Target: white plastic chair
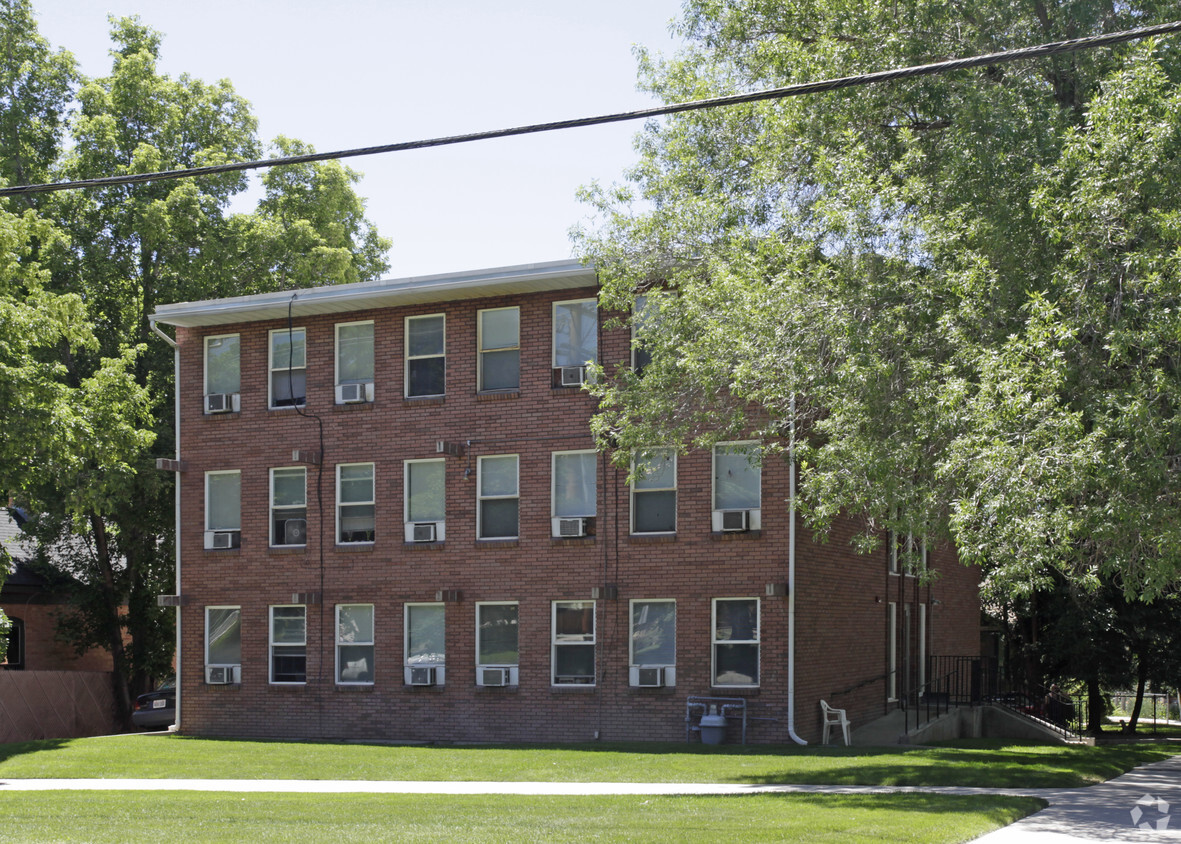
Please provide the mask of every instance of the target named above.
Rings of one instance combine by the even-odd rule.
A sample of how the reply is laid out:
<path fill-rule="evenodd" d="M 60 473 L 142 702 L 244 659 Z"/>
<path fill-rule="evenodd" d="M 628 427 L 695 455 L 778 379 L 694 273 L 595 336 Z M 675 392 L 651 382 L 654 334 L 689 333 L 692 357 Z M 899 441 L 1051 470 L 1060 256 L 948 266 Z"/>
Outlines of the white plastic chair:
<path fill-rule="evenodd" d="M 845 746 L 850 746 L 850 738 L 849 731 L 850 723 L 845 709 L 832 708 L 825 700 L 820 701 L 823 714 L 823 744 L 829 744 L 830 729 L 839 725 L 843 735 Z"/>

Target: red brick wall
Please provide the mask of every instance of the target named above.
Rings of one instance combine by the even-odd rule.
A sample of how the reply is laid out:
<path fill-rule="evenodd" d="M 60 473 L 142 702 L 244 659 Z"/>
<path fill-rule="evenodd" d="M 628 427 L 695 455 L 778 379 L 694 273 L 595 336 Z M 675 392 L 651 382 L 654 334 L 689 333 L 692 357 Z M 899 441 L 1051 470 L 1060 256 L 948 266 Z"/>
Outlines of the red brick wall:
<path fill-rule="evenodd" d="M 767 583 L 786 583 L 788 560 L 788 472 L 782 459 L 770 458 L 762 473 L 762 533 L 721 537 L 711 534 L 711 456 L 700 451 L 678 458 L 678 535 L 669 541 L 629 537 L 629 493 L 624 472 L 599 461 L 597 537 L 567 542 L 550 538 L 551 452 L 594 447 L 586 424 L 595 402 L 581 391 L 551 388 L 551 303 L 595 294 L 590 289 L 295 319 L 307 332 L 308 413 L 319 415 L 323 426 L 323 520 L 316 509 L 317 466 L 308 469 L 308 547 L 296 550 L 268 549 L 268 469 L 292 465 L 292 448 L 319 450 L 318 424 L 292 410 L 267 410 L 267 336 L 281 321 L 178 331 L 181 350 L 182 518 L 182 731 L 218 735 L 479 741 L 683 739 L 686 695 L 743 697 L 751 709 L 751 741 L 786 742 L 788 600 L 764 595 Z M 885 672 L 885 603 L 892 582 L 883 555 L 861 557 L 848 544 L 852 528 L 842 524 L 828 544 L 816 545 L 802 529 L 797 558 L 797 731 L 806 739 L 819 740 L 819 698 Z M 758 689 L 711 688 L 711 598 L 759 597 L 761 609 L 761 681 Z M 592 587 L 617 583 L 618 600 L 597 600 L 597 687 L 554 687 L 550 685 L 551 600 L 590 600 Z M 634 689 L 628 686 L 628 599 L 672 599 L 678 603 L 676 688 Z M 446 459 L 446 542 L 440 547 L 407 547 L 403 541 L 403 459 L 436 457 L 437 440 L 469 444 L 466 456 Z M 507 305 L 521 305 L 521 387 L 518 394 L 493 400 L 476 395 L 476 310 Z M 446 604 L 447 684 L 422 688 L 403 685 L 403 615 L 406 602 L 430 602 L 443 590 L 460 590 L 463 600 Z M 520 687 L 484 688 L 475 686 L 475 605 L 479 601 L 519 601 Z M 496 454 L 520 454 L 520 539 L 498 543 L 476 541 L 476 457 Z M 447 394 L 444 401 L 403 401 L 404 316 L 440 312 L 447 316 Z M 308 606 L 308 684 L 293 687 L 268 684 L 268 606 L 289 603 L 294 592 L 322 592 L 322 604 Z M 334 468 L 338 463 L 376 463 L 377 537 L 374 545 L 347 550 L 334 546 Z M 376 386 L 372 405 L 333 405 L 334 323 L 372 318 L 375 322 Z M 340 603 L 373 603 L 376 617 L 376 683 L 370 687 L 337 687 L 334 682 L 334 606 Z M 202 413 L 202 336 L 241 333 L 241 413 L 209 416 Z M 203 551 L 203 472 L 226 469 L 242 471 L 242 537 L 240 550 Z M 242 609 L 242 684 L 210 687 L 203 683 L 205 606 L 238 604 Z M 976 598 L 971 578 L 957 574 L 932 587 L 934 596 L 956 590 L 931 616 L 933 644 L 963 647 L 978 637 L 978 619 L 963 617 Z M 833 703 L 852 705 L 855 719 L 885 711 L 884 687 L 878 682 Z M 628 359 L 628 334 L 604 331 L 599 357 L 608 362 Z M 968 625 L 963 634 L 942 632 L 946 622 Z"/>
<path fill-rule="evenodd" d="M 21 619 L 24 623 L 24 666 L 25 670 L 50 671 L 113 671 L 113 661 L 109 651 L 95 648 L 80 656 L 76 655 L 72 645 L 59 639 L 57 635 L 58 618 L 62 612 L 68 611 L 63 605 L 22 603 L 0 603 L 0 609 L 10 618 Z"/>

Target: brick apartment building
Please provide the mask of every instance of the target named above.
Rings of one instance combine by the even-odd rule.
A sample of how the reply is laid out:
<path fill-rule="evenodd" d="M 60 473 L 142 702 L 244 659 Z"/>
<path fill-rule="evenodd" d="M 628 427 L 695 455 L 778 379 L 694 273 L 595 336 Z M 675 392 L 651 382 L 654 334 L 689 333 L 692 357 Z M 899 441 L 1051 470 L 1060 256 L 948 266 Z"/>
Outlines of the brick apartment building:
<path fill-rule="evenodd" d="M 606 330 L 597 312 L 594 270 L 566 262 L 160 306 L 151 322 L 175 327 L 177 385 L 178 580 L 179 730 L 202 735 L 400 741 L 683 740 L 689 697 L 725 697 L 745 702 L 749 742 L 819 741 L 821 698 L 848 709 L 855 726 L 884 714 L 925 675 L 928 656 L 978 654 L 980 618 L 975 575 L 943 547 L 925 552 L 939 576 L 926 585 L 902 572 L 889 548 L 863 557 L 848 544 L 856 526 L 843 525 L 822 545 L 792 522 L 789 463 L 777 456 L 760 463 L 749 441 L 681 455 L 659 447 L 636 457 L 649 469 L 634 488 L 593 442 L 587 425 L 595 400 L 579 387 L 584 361 L 628 362 L 632 353 L 628 330 Z"/>

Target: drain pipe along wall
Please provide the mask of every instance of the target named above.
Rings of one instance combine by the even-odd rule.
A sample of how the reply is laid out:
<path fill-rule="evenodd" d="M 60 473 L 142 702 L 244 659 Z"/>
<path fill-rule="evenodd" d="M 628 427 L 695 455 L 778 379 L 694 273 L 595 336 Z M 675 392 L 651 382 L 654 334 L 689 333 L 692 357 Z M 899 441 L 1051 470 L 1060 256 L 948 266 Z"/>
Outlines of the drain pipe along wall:
<path fill-rule="evenodd" d="M 789 737 L 798 744 L 804 745 L 808 743 L 797 735 L 795 727 L 795 665 L 796 659 L 795 630 L 796 580 L 795 575 L 796 553 L 796 466 L 794 450 L 795 444 L 795 397 L 790 400 L 789 481 L 789 540 L 788 563 L 788 677 L 787 725 Z"/>

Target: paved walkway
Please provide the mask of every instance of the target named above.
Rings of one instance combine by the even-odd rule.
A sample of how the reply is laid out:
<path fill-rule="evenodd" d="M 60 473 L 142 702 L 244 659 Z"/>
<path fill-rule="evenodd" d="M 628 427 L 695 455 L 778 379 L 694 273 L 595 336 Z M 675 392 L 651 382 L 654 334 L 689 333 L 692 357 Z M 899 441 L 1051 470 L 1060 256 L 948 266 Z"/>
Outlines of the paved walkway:
<path fill-rule="evenodd" d="M 924 787 L 645 783 L 484 782 L 319 780 L 100 779 L 0 779 L 0 791 L 43 790 L 141 790 L 333 793 L 585 795 L 723 795 L 773 793 L 822 793 L 845 794 L 888 793 L 1000 794 L 1039 797 L 1051 803 L 1047 809 L 976 840 L 990 844 L 1056 844 L 1069 841 L 1121 841 L 1138 842 L 1181 841 L 1181 755 L 1165 761 L 1142 766 L 1115 779 L 1094 786 L 1069 789 L 999 789 L 964 787 Z"/>

